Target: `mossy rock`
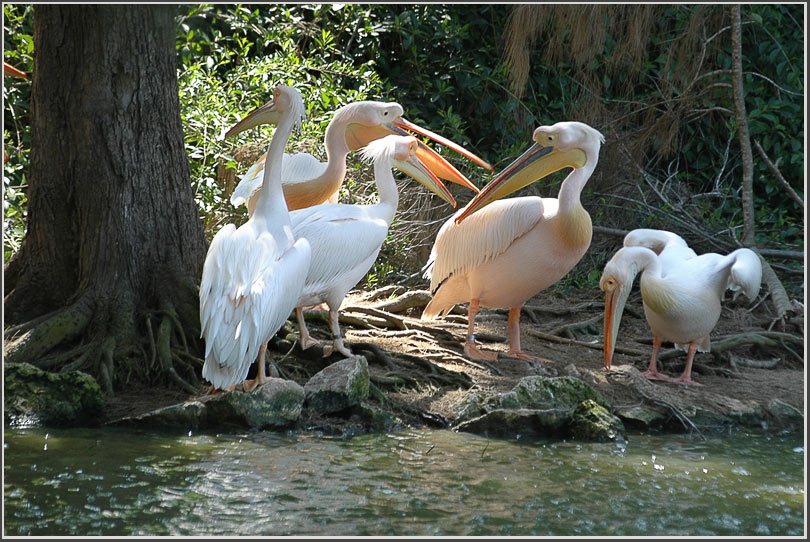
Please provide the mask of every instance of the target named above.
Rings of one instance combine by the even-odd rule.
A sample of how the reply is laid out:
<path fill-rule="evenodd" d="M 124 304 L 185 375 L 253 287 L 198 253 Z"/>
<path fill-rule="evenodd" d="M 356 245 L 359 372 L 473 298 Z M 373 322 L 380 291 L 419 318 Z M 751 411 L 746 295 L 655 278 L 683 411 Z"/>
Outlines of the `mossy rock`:
<path fill-rule="evenodd" d="M 362 356 L 353 356 L 330 365 L 314 375 L 304 386 L 306 397 L 306 408 L 320 414 L 331 414 L 358 405 L 368 398 L 370 382 L 367 360 Z"/>
<path fill-rule="evenodd" d="M 25 426 L 40 425 L 52 427 L 61 427 L 87 425 L 97 425 L 104 406 L 104 402 L 101 389 L 95 379 L 85 373 L 78 371 L 72 371 L 65 373 L 53 373 L 41 370 L 28 363 L 18 364 L 4 364 L 4 420 L 7 425 L 16 426 Z"/>
<path fill-rule="evenodd" d="M 217 394 L 203 400 L 206 407 L 206 426 L 213 427 L 233 425 L 258 429 L 290 427 L 301 416 L 305 395 L 303 388 L 295 382 L 278 378 L 270 378 L 269 381 L 251 393 L 235 390 L 231 392 Z"/>
<path fill-rule="evenodd" d="M 604 407 L 593 400 L 589 399 L 580 403 L 574 410 L 570 428 L 572 437 L 579 440 L 596 441 L 604 442 L 614 440 L 618 438 L 624 439 L 624 427 L 620 419 L 612 414 Z"/>
<path fill-rule="evenodd" d="M 602 395 L 582 380 L 569 376 L 554 377 L 536 376 L 529 376 L 521 379 L 510 392 L 503 394 L 499 399 L 499 408 L 546 409 L 567 409 L 572 412 L 582 401 L 591 400 L 605 408 L 610 408 L 609 404 Z"/>
<path fill-rule="evenodd" d="M 238 389 L 230 392 L 220 392 L 182 403 L 161 408 L 136 417 L 129 417 L 113 421 L 110 425 L 146 428 L 159 428 L 183 430 L 191 430 L 216 428 L 263 429 L 279 429 L 292 426 L 299 418 L 303 409 L 304 395 L 303 388 L 295 382 L 271 377 L 269 381 L 251 393 L 246 393 Z"/>

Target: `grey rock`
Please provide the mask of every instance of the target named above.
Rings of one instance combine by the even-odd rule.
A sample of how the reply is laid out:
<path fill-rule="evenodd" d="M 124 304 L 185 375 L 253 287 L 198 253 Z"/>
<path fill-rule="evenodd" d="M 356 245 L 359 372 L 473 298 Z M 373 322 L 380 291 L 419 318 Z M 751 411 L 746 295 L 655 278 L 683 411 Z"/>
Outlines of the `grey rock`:
<path fill-rule="evenodd" d="M 768 402 L 767 408 L 768 412 L 775 418 L 778 423 L 784 426 L 797 424 L 803 427 L 804 423 L 804 416 L 802 412 L 793 406 L 778 399 L 773 399 Z"/>
<path fill-rule="evenodd" d="M 359 404 L 367 398 L 369 393 L 369 376 L 367 360 L 362 356 L 352 356 L 352 357 L 333 363 L 316 374 L 305 384 L 304 389 L 306 398 L 305 407 L 321 414 L 326 414 L 338 412 Z"/>
<path fill-rule="evenodd" d="M 115 421 L 111 425 L 117 425 L 156 428 L 198 429 L 217 428 L 244 428 L 261 429 L 289 427 L 297 421 L 301 414 L 305 396 L 303 387 L 292 381 L 271 377 L 268 382 L 251 393 L 245 393 L 240 390 L 221 392 L 183 403 L 162 408 L 137 417 L 130 417 Z"/>
<path fill-rule="evenodd" d="M 539 436 L 563 436 L 567 431 L 567 426 L 570 420 L 570 413 L 565 409 L 522 409 L 494 409 L 478 417 L 460 423 L 455 429 L 461 431 L 491 436 L 514 436 L 518 435 Z"/>
<path fill-rule="evenodd" d="M 635 426 L 645 428 L 654 427 L 662 425 L 668 420 L 668 415 L 657 408 L 648 406 L 642 404 L 616 408 L 615 413 L 623 422 L 629 426 Z"/>

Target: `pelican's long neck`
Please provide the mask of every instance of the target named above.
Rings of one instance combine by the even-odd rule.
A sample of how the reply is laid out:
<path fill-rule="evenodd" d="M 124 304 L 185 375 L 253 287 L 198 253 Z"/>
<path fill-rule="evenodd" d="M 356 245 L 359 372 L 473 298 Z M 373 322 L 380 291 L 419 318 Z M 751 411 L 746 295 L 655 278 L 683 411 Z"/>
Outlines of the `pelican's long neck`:
<path fill-rule="evenodd" d="M 585 185 L 591 176 L 596 166 L 597 158 L 589 158 L 584 166 L 580 168 L 576 168 L 566 177 L 561 186 L 558 197 L 561 212 L 570 210 L 578 207 L 582 207 L 580 201 L 580 195 Z"/>
<path fill-rule="evenodd" d="M 327 127 L 324 139 L 324 143 L 327 156 L 327 166 L 325 171 L 319 178 L 324 185 L 334 186 L 330 194 L 339 187 L 346 173 L 346 160 L 350 151 L 346 139 L 345 131 L 346 127 L 344 122 L 331 122 Z"/>
<path fill-rule="evenodd" d="M 259 194 L 251 220 L 260 228 L 271 233 L 274 238 L 280 240 L 286 237 L 288 242 L 288 246 L 294 242 L 287 204 L 284 197 L 281 178 L 283 153 L 292 131 L 295 119 L 292 111 L 288 111 L 281 119 L 273 136 L 266 155 L 262 188 Z"/>
<path fill-rule="evenodd" d="M 346 161 L 349 151 L 345 134 L 345 123 L 332 121 L 327 127 L 324 141 L 327 157 L 327 163 L 326 168 L 321 175 L 305 182 L 292 183 L 284 185 L 284 194 L 290 209 L 294 210 L 316 205 L 322 203 L 339 189 L 346 174 Z"/>
<path fill-rule="evenodd" d="M 590 245 L 592 234 L 592 225 L 590 216 L 581 204 L 580 195 L 586 183 L 590 177 L 596 165 L 596 160 L 588 160 L 583 168 L 575 168 L 566 178 L 563 182 L 558 195 L 559 205 L 558 216 L 561 222 L 560 233 L 572 247 L 586 248 Z"/>
<path fill-rule="evenodd" d="M 376 205 L 383 210 L 383 218 L 390 224 L 392 221 L 397 209 L 399 197 L 398 189 L 392 171 L 392 164 L 390 160 L 375 160 L 374 167 L 375 180 L 379 197 L 379 203 Z"/>
<path fill-rule="evenodd" d="M 645 247 L 626 247 L 620 250 L 627 251 L 631 256 L 631 264 L 637 273 L 641 272 L 640 287 L 644 304 L 656 313 L 663 314 L 670 310 L 677 302 L 677 296 L 670 282 L 662 277 L 663 268 L 658 256 L 651 250 Z"/>

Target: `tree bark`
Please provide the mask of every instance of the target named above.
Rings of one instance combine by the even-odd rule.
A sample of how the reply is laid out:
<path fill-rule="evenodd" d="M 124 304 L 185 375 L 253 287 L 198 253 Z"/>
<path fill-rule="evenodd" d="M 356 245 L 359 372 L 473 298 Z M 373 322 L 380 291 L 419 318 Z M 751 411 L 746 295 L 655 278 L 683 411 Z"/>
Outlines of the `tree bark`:
<path fill-rule="evenodd" d="M 732 24 L 732 79 L 733 95 L 735 106 L 735 115 L 738 128 L 738 135 L 740 143 L 743 170 L 742 179 L 743 233 L 742 244 L 748 247 L 756 247 L 755 234 L 755 218 L 753 196 L 753 158 L 747 120 L 747 114 L 744 97 L 742 61 L 741 30 L 741 7 L 738 3 L 731 6 Z"/>
<path fill-rule="evenodd" d="M 10 360 L 35 362 L 52 349 L 96 342 L 98 354 L 86 357 L 86 368 L 104 380 L 109 392 L 114 381 L 113 366 L 126 356 L 146 373 L 148 344 L 155 343 L 146 320 L 157 313 L 156 323 L 172 317 L 176 336 L 199 336 L 197 288 L 206 251 L 206 242 L 191 188 L 179 108 L 173 8 L 165 5 L 42 5 L 34 7 L 35 54 L 31 100 L 31 146 L 28 201 L 28 229 L 20 249 L 6 267 L 5 308 L 6 331 L 5 351 Z"/>

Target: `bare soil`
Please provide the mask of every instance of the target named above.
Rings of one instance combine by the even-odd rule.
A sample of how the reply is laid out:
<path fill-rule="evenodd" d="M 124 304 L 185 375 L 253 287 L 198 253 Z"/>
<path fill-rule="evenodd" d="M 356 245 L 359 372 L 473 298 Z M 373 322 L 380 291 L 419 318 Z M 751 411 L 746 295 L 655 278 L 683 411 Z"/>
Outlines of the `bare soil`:
<path fill-rule="evenodd" d="M 794 340 L 766 346 L 746 343 L 722 353 L 697 353 L 691 375 L 701 386 L 648 381 L 639 375 L 648 365 L 652 348 L 652 337 L 643 315 L 639 294 L 630 297 L 616 344 L 632 353 L 616 352 L 611 371 L 605 371 L 602 344 L 602 293 L 582 290 L 575 294 L 542 292 L 527 302 L 521 322 L 521 345 L 524 352 L 545 359 L 541 361 L 518 359 L 504 354 L 508 350 L 506 310 L 481 309 L 478 316 L 475 335 L 483 348 L 501 352 L 497 361 L 490 364 L 466 360 L 461 351 L 467 330 L 466 305 L 458 306 L 447 319 L 428 323 L 418 319 L 423 307 L 416 306 L 398 314 L 386 313 L 400 321 L 383 328 L 368 309 L 380 305 L 380 300 L 369 299 L 369 292 L 352 292 L 344 302 L 341 325 L 350 349 L 367 357 L 372 381 L 400 409 L 394 408 L 406 423 L 420 424 L 425 422 L 419 411 L 448 421 L 453 415 L 453 407 L 471 389 L 507 391 L 526 375 L 575 376 L 583 379 L 605 396 L 614 408 L 658 401 L 690 412 L 690 407 L 712 412 L 721 411 L 735 402 L 757 402 L 764 410 L 772 399 L 778 399 L 804 412 L 805 394 L 803 328 L 803 316 L 772 328 L 794 336 Z M 726 299 L 720 321 L 711 336 L 715 345 L 723 338 L 767 331 L 773 321 L 764 305 L 750 311 L 746 302 Z M 181 391 L 132 389 L 108 399 L 106 419 L 139 414 L 191 398 Z M 304 352 L 281 340 L 271 352 L 283 374 L 303 385 L 310 376 L 339 357 L 323 359 L 317 346 Z M 673 345 L 664 343 L 658 370 L 677 377 L 684 368 L 685 352 L 672 353 Z M 311 334 L 325 344 L 330 340 L 328 328 L 316 311 L 309 312 L 308 324 Z M 561 337 L 558 342 L 536 336 L 534 332 Z"/>

